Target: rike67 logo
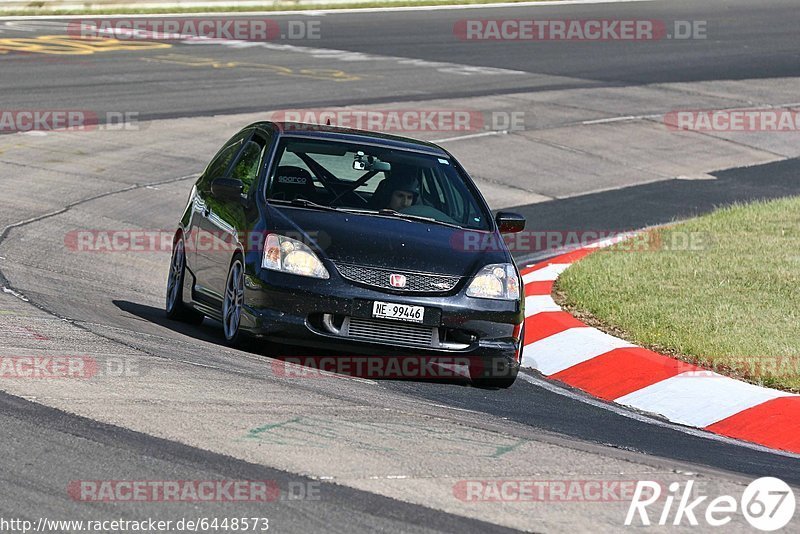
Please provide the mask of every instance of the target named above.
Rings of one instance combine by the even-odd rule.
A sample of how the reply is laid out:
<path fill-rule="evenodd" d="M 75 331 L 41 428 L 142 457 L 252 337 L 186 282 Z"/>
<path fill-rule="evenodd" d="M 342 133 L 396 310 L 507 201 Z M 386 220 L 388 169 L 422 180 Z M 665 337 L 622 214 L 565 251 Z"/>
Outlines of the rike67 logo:
<path fill-rule="evenodd" d="M 699 526 L 698 518 L 705 520 L 705 524 L 714 527 L 721 527 L 731 522 L 735 514 L 741 512 L 752 527 L 762 531 L 774 531 L 787 526 L 794 516 L 796 504 L 795 496 L 790 486 L 778 478 L 764 477 L 754 481 L 747 486 L 739 500 L 729 495 L 722 495 L 708 501 L 709 495 L 698 495 L 693 489 L 694 481 L 687 481 L 682 490 L 680 483 L 674 482 L 669 485 L 667 494 L 662 496 L 662 487 L 658 482 L 648 481 L 638 481 L 625 521 L 625 525 L 684 525 Z M 656 512 L 654 518 L 650 518 L 650 512 Z"/>

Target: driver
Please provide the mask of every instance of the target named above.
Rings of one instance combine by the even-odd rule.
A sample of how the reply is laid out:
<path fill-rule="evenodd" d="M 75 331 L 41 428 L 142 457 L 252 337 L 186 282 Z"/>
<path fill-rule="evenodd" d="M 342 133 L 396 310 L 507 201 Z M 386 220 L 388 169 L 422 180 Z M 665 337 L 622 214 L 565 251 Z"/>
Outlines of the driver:
<path fill-rule="evenodd" d="M 387 207 L 389 209 L 399 212 L 412 206 L 416 201 L 419 195 L 419 186 L 416 179 L 412 176 L 408 175 L 405 175 L 390 179 L 388 189 L 391 193 Z"/>

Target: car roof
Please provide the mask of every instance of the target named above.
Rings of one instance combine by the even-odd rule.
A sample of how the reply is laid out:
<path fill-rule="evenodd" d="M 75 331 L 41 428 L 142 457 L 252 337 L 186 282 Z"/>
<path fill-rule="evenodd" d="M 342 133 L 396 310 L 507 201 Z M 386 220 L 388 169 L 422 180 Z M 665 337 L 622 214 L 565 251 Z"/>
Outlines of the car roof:
<path fill-rule="evenodd" d="M 263 121 L 250 125 L 250 127 L 258 127 L 276 132 L 280 136 L 324 140 L 336 140 L 358 144 L 359 143 L 377 145 L 388 148 L 415 151 L 437 156 L 450 158 L 450 154 L 439 146 L 429 142 L 393 135 L 376 132 L 359 130 L 341 127 L 293 122 L 277 122 Z"/>

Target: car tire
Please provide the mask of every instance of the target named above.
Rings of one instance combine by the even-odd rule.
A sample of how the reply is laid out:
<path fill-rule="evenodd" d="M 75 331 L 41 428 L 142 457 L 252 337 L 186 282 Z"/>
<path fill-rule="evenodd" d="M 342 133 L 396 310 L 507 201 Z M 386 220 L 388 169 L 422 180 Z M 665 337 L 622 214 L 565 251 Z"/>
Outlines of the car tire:
<path fill-rule="evenodd" d="M 241 322 L 242 307 L 244 302 L 244 280 L 245 272 L 243 258 L 240 254 L 236 254 L 231 262 L 226 280 L 222 311 L 223 329 L 225 340 L 228 345 L 233 347 L 239 345 L 242 339 Z"/>
<path fill-rule="evenodd" d="M 509 376 L 499 377 L 487 377 L 472 379 L 472 386 L 483 389 L 506 389 L 512 386 L 516 380 L 518 373 L 518 369 L 514 369 Z"/>
<path fill-rule="evenodd" d="M 482 377 L 472 379 L 472 386 L 487 389 L 506 389 L 512 386 L 516 380 L 522 362 L 525 337 L 525 326 L 523 325 L 520 335 L 520 346 L 515 367 L 510 368 L 510 372 L 507 376 L 496 377 L 492 376 Z"/>
<path fill-rule="evenodd" d="M 167 318 L 197 325 L 203 322 L 204 315 L 188 307 L 183 300 L 183 288 L 186 266 L 185 246 L 182 235 L 174 241 L 167 283 L 165 311 Z"/>

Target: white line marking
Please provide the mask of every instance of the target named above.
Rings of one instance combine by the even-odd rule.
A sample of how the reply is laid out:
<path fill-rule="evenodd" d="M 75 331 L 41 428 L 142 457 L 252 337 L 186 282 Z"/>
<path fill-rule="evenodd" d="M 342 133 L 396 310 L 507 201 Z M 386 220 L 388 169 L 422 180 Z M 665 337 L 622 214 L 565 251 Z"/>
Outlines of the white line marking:
<path fill-rule="evenodd" d="M 447 405 L 443 405 L 434 403 L 423 403 L 426 405 L 444 409 L 459 411 L 471 413 L 476 414 L 485 413 L 479 411 Z"/>
<path fill-rule="evenodd" d="M 494 130 L 492 131 L 484 132 L 472 134 L 435 140 L 431 141 L 434 143 L 442 143 L 482 137 L 498 135 L 503 135 L 509 132 L 505 130 Z"/>
<path fill-rule="evenodd" d="M 211 369 L 222 371 L 228 371 L 221 367 L 210 365 L 183 359 L 170 360 L 192 366 Z"/>
<path fill-rule="evenodd" d="M 616 117 L 600 119 L 583 121 L 580 123 L 583 125 L 589 125 L 604 124 L 625 121 L 634 120 L 638 117 L 635 116 L 625 116 L 621 117 Z"/>
<path fill-rule="evenodd" d="M 590 249 L 601 248 L 605 248 L 624 241 L 634 237 L 642 232 L 637 231 L 629 232 L 621 233 L 615 236 L 610 237 L 606 239 L 600 240 L 585 246 L 584 248 Z"/>
<path fill-rule="evenodd" d="M 319 48 L 261 41 L 250 41 L 227 39 L 198 38 L 181 42 L 182 44 L 192 46 L 203 46 L 216 45 L 236 49 L 259 48 L 275 51 L 302 53 L 318 59 L 335 60 L 346 62 L 368 61 L 387 62 L 419 68 L 434 68 L 440 73 L 460 76 L 481 75 L 530 75 L 530 72 L 492 67 L 468 65 L 446 62 L 432 61 L 421 59 L 396 56 L 389 56 L 335 49 Z"/>
<path fill-rule="evenodd" d="M 686 427 L 646 416 L 616 405 L 603 402 L 594 398 L 578 394 L 557 385 L 552 382 L 534 377 L 525 373 L 519 373 L 518 378 L 551 392 L 613 413 L 632 420 L 673 430 L 689 435 L 723 443 L 742 447 L 757 451 L 764 452 L 781 456 L 800 459 L 800 454 L 796 454 L 772 449 L 756 444 L 741 441 L 708 432 L 703 430 Z"/>
<path fill-rule="evenodd" d="M 647 412 L 659 414 L 674 422 L 702 428 L 770 400 L 793 395 L 788 393 L 761 387 L 707 371 L 705 372 L 687 372 L 661 381 L 616 399 L 616 403 L 629 406 Z"/>
<path fill-rule="evenodd" d="M 535 368 L 547 376 L 554 374 L 618 348 L 634 347 L 635 345 L 590 327 L 574 327 L 550 336 L 530 344 L 524 347 L 523 366 Z"/>
<path fill-rule="evenodd" d="M 29 302 L 29 299 L 20 293 L 10 288 L 1 285 L 0 290 L 1 288 L 3 293 L 10 294 L 15 297 L 25 302 Z"/>
<path fill-rule="evenodd" d="M 652 119 L 660 118 L 664 116 L 663 112 L 662 114 L 647 114 L 624 116 L 606 118 L 582 121 L 580 125 L 591 125 L 604 124 L 637 120 Z"/>
<path fill-rule="evenodd" d="M 655 0 L 556 0 L 554 1 L 482 4 L 461 4 L 446 6 L 408 6 L 364 8 L 305 10 L 265 11 L 178 13 L 152 14 L 115 14 L 102 16 L 110 19 L 134 16 L 138 18 L 152 18 L 169 16 L 174 17 L 192 17 L 228 15 L 233 16 L 271 16 L 294 15 L 316 16 L 329 14 L 378 13 L 410 11 L 431 11 L 531 7 L 548 7 L 566 5 L 627 3 L 638 2 L 651 2 Z M 90 13 L 83 15 L 48 15 L 51 17 L 61 19 L 77 19 L 97 16 L 101 13 L 95 14 Z M 179 4 L 183 7 L 207 7 L 218 6 L 218 3 L 189 2 Z M 30 20 L 32 16 L 0 16 L 0 20 Z M 248 2 L 242 1 L 236 3 L 242 6 L 251 5 L 255 7 L 263 3 L 259 1 Z M 142 4 L 136 7 L 146 7 Z"/>
<path fill-rule="evenodd" d="M 685 175 L 681 175 L 675 178 L 677 180 L 692 181 L 701 180 L 699 181 L 708 180 L 717 180 L 717 177 L 710 174 L 704 173 L 697 173 L 699 174 Z"/>
<path fill-rule="evenodd" d="M 279 52 L 300 53 L 319 59 L 349 62 L 371 61 L 376 62 L 392 62 L 396 64 L 418 68 L 432 68 L 441 73 L 459 76 L 486 75 L 490 76 L 505 75 L 531 75 L 524 71 L 485 66 L 477 66 L 404 57 L 380 55 L 354 51 L 293 45 L 274 41 L 251 41 L 231 39 L 201 37 L 180 42 L 181 46 L 220 46 L 237 50 L 241 49 L 258 48 Z M 44 22 L 48 24 L 60 24 L 56 22 L 47 21 L 25 20 L 17 22 L 6 22 L 6 26 L 21 31 L 41 31 L 40 25 Z M 45 26 L 47 31 L 52 30 L 50 26 Z"/>

